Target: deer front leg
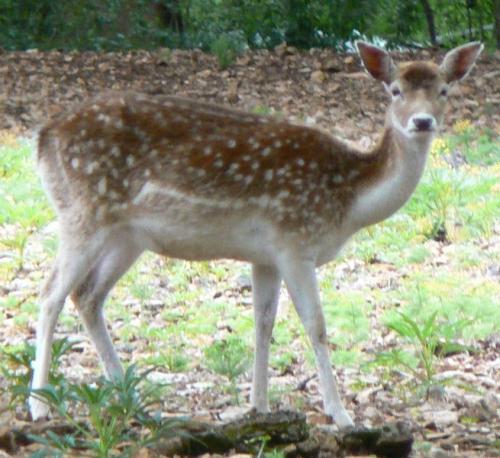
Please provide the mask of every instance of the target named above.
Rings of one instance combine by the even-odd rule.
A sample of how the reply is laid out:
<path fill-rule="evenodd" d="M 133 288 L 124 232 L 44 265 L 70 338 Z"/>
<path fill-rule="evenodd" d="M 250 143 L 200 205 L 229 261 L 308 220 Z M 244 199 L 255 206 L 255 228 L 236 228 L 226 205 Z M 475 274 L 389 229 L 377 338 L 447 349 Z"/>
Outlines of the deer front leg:
<path fill-rule="evenodd" d="M 252 265 L 252 287 L 255 321 L 255 355 L 253 373 L 253 379 L 251 395 L 251 405 L 259 412 L 266 412 L 269 410 L 268 399 L 268 373 L 269 351 L 271 336 L 274 325 L 278 302 L 281 279 L 280 275 L 275 267 L 260 265 Z"/>
<path fill-rule="evenodd" d="M 286 285 L 299 316 L 310 339 L 315 353 L 324 405 L 325 413 L 330 416 L 341 429 L 355 425 L 343 405 L 339 395 L 337 385 L 330 362 L 327 341 L 325 321 L 320 301 L 315 270 L 314 262 L 294 258 L 284 262 L 280 271 L 283 276 Z"/>

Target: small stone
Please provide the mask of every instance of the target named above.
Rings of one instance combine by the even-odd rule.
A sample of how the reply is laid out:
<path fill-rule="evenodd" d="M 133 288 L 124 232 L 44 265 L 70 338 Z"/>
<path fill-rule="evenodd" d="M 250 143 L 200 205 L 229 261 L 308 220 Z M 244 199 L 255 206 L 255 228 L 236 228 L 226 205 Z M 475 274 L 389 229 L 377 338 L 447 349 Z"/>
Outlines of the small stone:
<path fill-rule="evenodd" d="M 154 371 L 148 374 L 148 379 L 150 382 L 169 385 L 179 383 L 187 383 L 188 379 L 187 375 L 182 373 L 166 373 L 158 371 Z"/>
<path fill-rule="evenodd" d="M 434 424 L 436 427 L 441 428 L 450 425 L 458 423 L 458 413 L 450 410 L 438 410 L 434 411 L 425 412 L 423 416 L 427 424 Z"/>
<path fill-rule="evenodd" d="M 437 447 L 433 447 L 430 451 L 429 456 L 431 458 L 451 458 L 451 454 L 450 456 L 446 451 L 442 449 Z"/>
<path fill-rule="evenodd" d="M 243 416 L 244 414 L 248 412 L 248 407 L 238 406 L 229 406 L 229 407 L 222 412 L 221 412 L 219 416 L 222 421 L 230 421 Z"/>
<path fill-rule="evenodd" d="M 312 72 L 310 77 L 311 81 L 315 82 L 316 83 L 323 83 L 325 80 L 326 79 L 325 74 L 324 72 L 320 70 L 315 70 L 317 71 Z"/>
<path fill-rule="evenodd" d="M 363 410 L 363 416 L 369 419 L 378 419 L 383 418 L 381 414 L 380 409 L 370 405 Z"/>
<path fill-rule="evenodd" d="M 236 278 L 236 283 L 240 292 L 247 291 L 251 291 L 252 287 L 252 282 L 250 276 L 245 274 L 242 274 Z"/>

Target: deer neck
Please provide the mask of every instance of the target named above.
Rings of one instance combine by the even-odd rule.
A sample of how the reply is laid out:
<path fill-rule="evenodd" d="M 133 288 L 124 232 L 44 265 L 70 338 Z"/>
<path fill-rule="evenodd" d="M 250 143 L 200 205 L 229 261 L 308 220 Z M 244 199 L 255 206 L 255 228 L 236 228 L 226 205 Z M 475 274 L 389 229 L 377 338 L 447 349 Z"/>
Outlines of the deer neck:
<path fill-rule="evenodd" d="M 351 220 L 356 228 L 361 228 L 381 221 L 390 216 L 403 206 L 413 193 L 422 175 L 432 140 L 432 134 L 409 137 L 399 129 L 387 123 L 381 139 L 378 144 L 369 155 L 374 160 L 374 168 L 365 179 L 359 182 L 355 200 L 351 209 Z"/>

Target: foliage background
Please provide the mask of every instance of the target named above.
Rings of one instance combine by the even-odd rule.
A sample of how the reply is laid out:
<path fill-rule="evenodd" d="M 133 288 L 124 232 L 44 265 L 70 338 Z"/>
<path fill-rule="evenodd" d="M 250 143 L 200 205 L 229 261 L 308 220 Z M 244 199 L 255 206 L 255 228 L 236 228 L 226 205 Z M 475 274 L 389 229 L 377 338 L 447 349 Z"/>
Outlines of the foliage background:
<path fill-rule="evenodd" d="M 232 0 L 84 0 L 80 1 L 26 0 L 0 0 L 0 46 L 9 50 L 41 49 L 84 50 L 109 50 L 162 47 L 201 48 L 208 51 L 217 40 L 225 40 L 243 48 L 271 48 L 283 42 L 302 48 L 332 46 L 343 48 L 349 40 L 362 34 L 367 37 L 384 36 L 389 45 L 424 46 L 429 44 L 441 44 L 449 46 L 471 39 L 479 39 L 494 47 L 499 45 L 500 0 Z"/>

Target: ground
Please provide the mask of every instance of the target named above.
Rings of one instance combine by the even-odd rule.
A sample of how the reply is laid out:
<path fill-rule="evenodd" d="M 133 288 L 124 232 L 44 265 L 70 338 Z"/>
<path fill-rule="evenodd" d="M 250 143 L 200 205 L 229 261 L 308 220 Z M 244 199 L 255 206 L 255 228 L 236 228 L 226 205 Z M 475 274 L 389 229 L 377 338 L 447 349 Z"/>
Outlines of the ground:
<path fill-rule="evenodd" d="M 400 231 L 409 227 L 402 213 L 385 226 L 363 233 L 337 262 L 319 272 L 339 382 L 347 407 L 357 421 L 371 427 L 393 421 L 407 421 L 416 438 L 415 456 L 499 457 L 499 361 L 498 284 L 499 233 L 497 205 L 487 229 L 475 238 L 457 225 L 444 237 L 404 237 Z M 28 139 L 48 116 L 105 89 L 129 90 L 186 96 L 314 124 L 366 146 L 374 142 L 382 125 L 387 94 L 361 70 L 357 57 L 320 49 L 301 52 L 283 45 L 273 51 L 248 52 L 227 69 L 219 70 L 216 59 L 199 51 L 140 51 L 122 54 L 42 52 L 0 53 L 0 130 Z M 252 309 L 248 266 L 232 262 L 192 264 L 146 256 L 113 292 L 107 315 L 123 361 L 159 365 L 149 377 L 170 384 L 163 409 L 170 414 L 189 414 L 203 419 L 228 418 L 248 408 L 249 370 L 235 378 L 237 395 L 222 370 L 218 372 L 204 348 L 239 335 L 245 345 L 252 346 Z M 53 223 L 29 229 L 20 262 L 12 244 L 2 243 L 0 257 L 3 266 L 0 309 L 0 345 L 13 345 L 33 339 L 37 305 L 36 294 L 54 253 L 55 231 Z M 417 388 L 422 382 L 422 364 L 415 364 L 413 373 L 402 365 L 370 365 L 377 355 L 399 348 L 404 339 L 386 324 L 396 310 L 412 311 L 448 305 L 448 298 L 464 315 L 443 314 L 449 320 L 432 324 L 445 327 L 452 319 L 477 320 L 475 331 L 454 333 L 474 348 L 433 360 L 432 385 L 427 397 Z M 311 352 L 287 297 L 283 292 L 277 329 L 274 337 L 271 376 L 271 400 L 274 408 L 290 407 L 307 412 L 310 423 L 324 423 Z M 484 54 L 468 79 L 452 90 L 445 128 L 450 131 L 465 120 L 497 141 L 500 130 L 500 56 Z M 69 335 L 80 340 L 72 352 L 61 359 L 62 372 L 72 381 L 95 380 L 99 373 L 96 357 L 70 305 L 59 323 L 57 337 Z M 26 410 L 20 405 L 13 411 L 0 406 L 0 425 L 26 420 Z M 498 168 L 471 168 L 479 183 L 498 178 Z M 0 227 L 1 240 L 15 240 L 19 226 L 7 222 Z M 439 57 L 443 52 L 423 50 L 415 58 Z M 394 238 L 389 242 L 380 241 L 386 232 Z M 487 190 L 498 196 L 498 187 L 493 184 Z M 336 300 L 347 312 L 337 313 Z M 15 257 L 18 269 L 10 268 Z M 397 60 L 411 57 L 395 54 Z M 492 327 L 487 327 L 489 310 Z"/>

